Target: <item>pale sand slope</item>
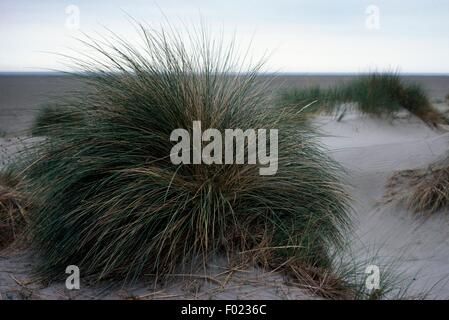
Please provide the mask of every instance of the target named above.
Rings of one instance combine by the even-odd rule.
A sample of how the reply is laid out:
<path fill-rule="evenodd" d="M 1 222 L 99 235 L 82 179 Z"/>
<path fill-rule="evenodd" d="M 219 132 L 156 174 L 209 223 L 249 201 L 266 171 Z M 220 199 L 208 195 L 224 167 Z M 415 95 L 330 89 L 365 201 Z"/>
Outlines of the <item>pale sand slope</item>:
<path fill-rule="evenodd" d="M 396 170 L 411 169 L 427 165 L 449 151 L 449 133 L 433 131 L 416 119 L 400 119 L 389 123 L 385 120 L 368 118 L 355 115 L 348 115 L 340 123 L 328 117 L 320 117 L 317 122 L 323 131 L 331 136 L 323 138 L 323 142 L 328 146 L 334 157 L 347 169 L 349 182 L 352 186 L 351 193 L 355 200 L 354 208 L 356 225 L 353 246 L 357 256 L 372 249 L 378 249 L 379 257 L 399 262 L 398 271 L 403 272 L 403 276 L 411 280 L 410 294 L 418 294 L 429 290 L 429 297 L 449 299 L 449 212 L 445 211 L 431 216 L 423 217 L 409 212 L 401 205 L 380 203 L 384 194 L 386 179 Z"/>

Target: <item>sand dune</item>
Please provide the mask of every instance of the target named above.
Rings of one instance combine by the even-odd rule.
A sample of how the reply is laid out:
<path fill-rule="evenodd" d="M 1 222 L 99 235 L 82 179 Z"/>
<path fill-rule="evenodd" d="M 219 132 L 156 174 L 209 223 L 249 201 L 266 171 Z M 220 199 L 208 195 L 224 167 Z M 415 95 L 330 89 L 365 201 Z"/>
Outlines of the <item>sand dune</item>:
<path fill-rule="evenodd" d="M 430 298 L 449 298 L 449 215 L 444 211 L 426 218 L 412 213 L 399 204 L 382 204 L 386 180 L 395 170 L 410 169 L 426 166 L 449 151 L 449 132 L 432 130 L 417 119 L 405 117 L 390 122 L 380 119 L 376 119 L 348 113 L 339 123 L 332 117 L 319 117 L 315 122 L 326 135 L 322 140 L 332 154 L 347 170 L 347 181 L 351 186 L 351 194 L 354 199 L 354 216 L 355 226 L 352 238 L 352 252 L 357 256 L 369 255 L 373 250 L 378 250 L 378 262 L 394 261 L 405 280 L 404 286 L 411 282 L 410 293 L 416 295 L 428 291 Z M 30 282 L 30 270 L 36 258 L 29 252 L 21 250 L 0 251 L 0 297 L 4 299 L 30 298 L 130 298 L 134 297 L 149 298 L 159 298 L 284 299 L 303 299 L 312 298 L 309 293 L 284 283 L 284 278 L 278 274 L 267 274 L 257 269 L 232 272 L 233 276 L 229 278 L 222 262 L 211 265 L 209 271 L 213 280 L 206 281 L 203 277 L 192 278 L 187 281 L 174 281 L 171 286 L 162 288 L 150 283 L 143 283 L 127 288 L 117 288 L 113 283 L 84 288 L 78 292 L 68 292 L 62 283 L 56 283 L 46 288 Z M 21 101 L 26 107 L 19 108 L 14 101 L 14 92 L 0 102 L 0 125 L 10 134 L 26 128 L 32 119 L 36 101 Z M 1 160 L 9 157 L 22 143 L 22 139 L 2 138 L 0 142 Z M 32 98 L 39 90 L 32 91 L 28 97 Z M 434 90 L 442 93 L 440 85 Z M 8 90 L 0 81 L 3 91 Z M 13 118 L 11 108 L 15 110 Z"/>
<path fill-rule="evenodd" d="M 398 262 L 398 269 L 411 284 L 410 293 L 415 294 L 429 291 L 429 297 L 445 299 L 449 298 L 449 215 L 445 212 L 423 217 L 409 212 L 400 204 L 386 204 L 382 203 L 387 178 L 396 170 L 410 169 L 425 166 L 448 152 L 449 148 L 449 133 L 431 130 L 416 119 L 403 119 L 388 123 L 380 119 L 365 118 L 355 115 L 350 115 L 340 123 L 330 118 L 322 117 L 317 121 L 325 133 L 331 135 L 322 139 L 337 160 L 344 165 L 348 172 L 351 194 L 355 200 L 354 205 L 356 227 L 353 243 L 353 250 L 359 254 L 371 249 L 379 249 L 378 255 L 382 259 Z"/>

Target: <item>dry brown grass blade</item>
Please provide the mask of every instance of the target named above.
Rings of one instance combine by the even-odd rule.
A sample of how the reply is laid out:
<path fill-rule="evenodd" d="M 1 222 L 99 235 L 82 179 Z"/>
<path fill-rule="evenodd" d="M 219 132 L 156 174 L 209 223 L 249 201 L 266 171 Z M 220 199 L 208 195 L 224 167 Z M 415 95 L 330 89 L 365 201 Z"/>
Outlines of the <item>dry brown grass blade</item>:
<path fill-rule="evenodd" d="M 430 167 L 426 169 L 420 169 L 399 171 L 393 174 L 389 179 L 386 187 L 387 191 L 384 198 L 387 202 L 396 201 L 405 203 L 409 209 L 416 213 L 434 213 L 447 206 L 449 199 L 449 167 L 442 167 L 434 168 Z"/>
<path fill-rule="evenodd" d="M 4 248 L 19 238 L 27 221 L 26 212 L 27 208 L 25 196 L 18 190 L 18 183 L 12 183 L 10 179 L 4 175 L 0 175 L 0 249 Z"/>

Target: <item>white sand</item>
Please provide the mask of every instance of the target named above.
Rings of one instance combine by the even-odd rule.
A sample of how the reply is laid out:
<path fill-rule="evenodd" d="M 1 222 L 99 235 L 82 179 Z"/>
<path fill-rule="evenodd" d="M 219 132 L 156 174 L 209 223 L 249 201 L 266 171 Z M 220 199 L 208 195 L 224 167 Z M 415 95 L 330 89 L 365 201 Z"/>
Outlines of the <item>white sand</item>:
<path fill-rule="evenodd" d="M 141 281 L 134 285 L 123 286 L 117 282 L 103 282 L 99 285 L 90 285 L 82 279 L 80 290 L 67 290 L 63 282 L 53 283 L 48 286 L 33 282 L 30 276 L 30 271 L 37 258 L 27 251 L 5 251 L 0 253 L 0 299 L 147 299 L 231 299 L 238 300 L 265 299 L 269 300 L 290 299 L 317 299 L 304 290 L 286 284 L 285 278 L 281 274 L 265 272 L 259 269 L 233 270 L 229 268 L 225 262 L 219 260 L 212 262 L 206 272 L 191 276 L 185 276 L 181 274 L 173 276 L 172 280 L 162 286 L 150 281 L 145 282 Z"/>

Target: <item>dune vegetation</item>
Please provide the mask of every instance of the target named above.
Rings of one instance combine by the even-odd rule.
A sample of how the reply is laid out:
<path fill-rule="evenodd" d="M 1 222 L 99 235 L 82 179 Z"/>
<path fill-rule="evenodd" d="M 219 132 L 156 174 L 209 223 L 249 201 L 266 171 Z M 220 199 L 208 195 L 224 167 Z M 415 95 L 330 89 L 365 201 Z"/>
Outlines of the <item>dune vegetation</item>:
<path fill-rule="evenodd" d="M 314 104 L 307 110 L 312 113 L 325 113 L 337 115 L 340 120 L 347 110 L 353 108 L 363 114 L 391 118 L 399 111 L 406 110 L 412 114 L 419 118 L 427 124 L 434 127 L 440 124 L 447 124 L 447 118 L 435 109 L 430 102 L 423 88 L 416 84 L 405 81 L 401 77 L 399 73 L 387 72 L 382 73 L 374 72 L 369 74 L 360 76 L 355 79 L 333 87 L 327 88 L 313 87 L 302 89 L 295 89 L 282 92 L 280 96 L 281 103 L 285 104 L 296 105 L 299 107 L 312 102 Z"/>
<path fill-rule="evenodd" d="M 188 272 L 205 265 L 215 254 L 234 259 L 244 259 L 262 267 L 285 272 L 307 288 L 334 288 L 320 293 L 324 296 L 356 296 L 350 286 L 333 272 L 331 253 L 343 249 L 344 235 L 350 228 L 350 204 L 342 179 L 343 169 L 328 156 L 317 140 L 319 135 L 304 113 L 274 101 L 272 89 L 267 81 L 258 76 L 262 65 L 256 64 L 248 71 L 242 67 L 246 62 L 237 58 L 234 46 L 211 41 L 204 31 L 183 36 L 177 33 L 140 27 L 142 46 L 130 43 L 113 34 L 108 41 L 90 39 L 84 42 L 96 56 L 76 64 L 85 72 L 75 74 L 86 84 L 87 89 L 76 93 L 71 104 L 65 99 L 42 111 L 33 132 L 47 136 L 17 158 L 31 203 L 27 233 L 31 246 L 43 256 L 36 272 L 43 278 L 52 279 L 63 277 L 66 266 L 76 264 L 85 276 L 96 280 L 114 278 L 127 283 L 149 274 L 163 280 L 180 269 Z M 260 164 L 173 164 L 169 158 L 174 142 L 169 140 L 173 130 L 183 128 L 192 133 L 192 121 L 201 121 L 203 129 L 279 129 L 278 172 L 274 175 L 259 175 Z"/>
<path fill-rule="evenodd" d="M 12 172 L 6 172 L 0 173 L 0 249 L 8 246 L 22 234 L 26 224 L 27 206 L 26 202 L 27 198 L 23 193 L 19 191 L 19 179 L 11 173 Z"/>
<path fill-rule="evenodd" d="M 73 107 L 76 103 L 75 99 L 71 99 L 65 103 L 61 101 L 59 104 L 51 105 L 44 105 L 39 109 L 31 129 L 31 134 L 34 136 L 45 136 L 51 134 L 55 134 L 61 131 L 68 129 L 72 126 L 78 126 L 82 125 L 84 120 L 77 108 Z"/>
<path fill-rule="evenodd" d="M 390 177 L 387 183 L 387 191 L 386 196 L 387 201 L 396 201 L 404 203 L 409 209 L 416 213 L 434 213 L 442 209 L 449 207 L 449 156 L 444 159 L 436 162 L 430 165 L 426 168 L 398 171 Z"/>

